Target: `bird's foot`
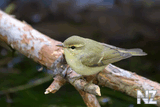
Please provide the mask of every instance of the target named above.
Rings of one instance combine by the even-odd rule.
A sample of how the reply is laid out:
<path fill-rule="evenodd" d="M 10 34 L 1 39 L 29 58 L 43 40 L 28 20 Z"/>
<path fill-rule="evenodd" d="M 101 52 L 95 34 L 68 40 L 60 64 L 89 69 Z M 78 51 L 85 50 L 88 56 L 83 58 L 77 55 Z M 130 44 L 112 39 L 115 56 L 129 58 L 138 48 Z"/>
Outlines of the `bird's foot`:
<path fill-rule="evenodd" d="M 72 83 L 74 84 L 76 80 L 82 79 L 85 80 L 83 76 L 81 74 L 80 76 L 72 77 L 73 82 Z"/>
<path fill-rule="evenodd" d="M 88 82 L 84 87 L 84 91 L 88 88 L 97 77 L 100 72 L 96 74 L 97 75 L 93 77 L 93 79 Z"/>
<path fill-rule="evenodd" d="M 84 91 L 86 91 L 86 90 L 92 83 L 94 79 L 92 79 L 92 80 L 88 82 L 88 83 L 84 85 Z"/>
<path fill-rule="evenodd" d="M 65 77 L 66 77 L 68 68 L 69 68 L 69 65 L 67 65 L 67 66 L 62 72 L 62 76 Z"/>

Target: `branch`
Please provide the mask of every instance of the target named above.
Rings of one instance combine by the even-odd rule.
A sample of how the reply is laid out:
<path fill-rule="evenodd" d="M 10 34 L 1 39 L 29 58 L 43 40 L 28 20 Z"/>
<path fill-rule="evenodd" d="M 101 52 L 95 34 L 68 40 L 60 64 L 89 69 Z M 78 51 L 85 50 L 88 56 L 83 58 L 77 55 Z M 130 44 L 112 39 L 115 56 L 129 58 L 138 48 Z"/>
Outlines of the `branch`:
<path fill-rule="evenodd" d="M 67 78 L 70 83 L 77 89 L 80 90 L 84 90 L 86 92 L 96 95 L 101 96 L 100 90 L 99 86 L 98 86 L 94 84 L 90 84 L 87 88 L 85 87 L 87 84 L 87 82 L 82 79 L 76 79 L 78 78 L 82 75 L 78 74 L 70 68 L 69 70 L 68 68 L 67 74 Z"/>
<path fill-rule="evenodd" d="M 66 82 L 66 80 L 60 76 L 58 75 L 53 78 L 54 80 L 48 88 L 46 89 L 45 94 L 52 93 L 54 93 L 58 91 Z"/>
<path fill-rule="evenodd" d="M 14 49 L 18 51 L 29 58 L 31 58 L 35 61 L 41 64 L 50 68 L 54 61 L 61 55 L 63 51 L 62 48 L 56 47 L 55 45 L 62 43 L 58 41 L 56 41 L 41 33 L 34 29 L 29 25 L 20 21 L 17 20 L 8 15 L 1 11 L 0 12 L 0 39 L 9 45 Z M 52 55 L 50 54 L 53 53 Z"/>
<path fill-rule="evenodd" d="M 90 107 L 101 107 L 95 95 L 87 93 L 83 91 L 76 88 L 78 92 L 79 92 L 87 106 Z"/>
<path fill-rule="evenodd" d="M 150 80 L 144 77 L 140 76 L 135 73 L 133 73 L 129 71 L 119 68 L 111 64 L 109 64 L 104 70 L 103 72 L 99 73 L 98 77 L 97 78 L 99 82 L 99 85 L 105 86 L 110 88 L 116 90 L 126 93 L 126 94 L 135 98 L 137 98 L 137 90 L 141 90 L 141 92 L 146 93 L 143 91 L 148 90 L 155 90 L 157 91 L 156 95 L 154 99 L 155 100 L 157 101 L 157 106 L 160 106 L 160 84 L 156 82 Z"/>
<path fill-rule="evenodd" d="M 98 86 L 93 84 L 90 86 L 84 91 L 84 86 L 87 82 L 82 79 L 75 79 L 73 78 L 79 76 L 79 74 L 78 74 L 69 68 L 67 68 L 67 64 L 65 63 L 64 62 L 63 52 L 62 48 L 58 47 L 56 47 L 57 44 L 61 44 L 61 42 L 54 40 L 43 34 L 34 29 L 29 25 L 15 19 L 1 11 L 0 12 L 0 39 L 9 45 L 14 49 L 18 51 L 29 58 L 30 58 L 44 66 L 54 71 L 53 72 L 54 76 L 54 80 L 52 84 L 46 90 L 46 94 L 50 92 L 54 93 L 59 90 L 61 86 L 66 83 L 66 81 L 70 82 L 79 92 L 87 106 L 92 106 L 93 107 L 100 106 L 95 96 L 93 95 L 101 95 L 100 91 Z M 160 106 L 160 84 L 140 76 L 134 73 L 121 69 L 110 64 L 106 67 L 104 71 L 100 73 L 99 74 L 96 81 L 99 85 L 108 87 L 123 92 L 127 93 L 126 94 L 136 98 L 136 90 L 142 90 L 144 93 L 144 90 L 157 90 L 157 93 L 155 99 L 159 103 L 156 105 Z M 92 77 L 94 76 L 89 76 L 88 75 L 87 80 Z"/>
<path fill-rule="evenodd" d="M 14 49 L 18 51 L 29 58 L 33 59 L 36 63 L 37 62 L 46 67 L 53 70 L 54 76 L 57 75 L 59 75 L 64 70 L 65 70 L 66 65 L 62 62 L 61 57 L 63 52 L 62 48 L 60 48 L 55 45 L 60 44 L 61 44 L 61 42 L 54 40 L 43 34 L 34 29 L 29 25 L 18 20 L 8 15 L 2 11 L 0 11 L 0 40 L 1 40 L 9 45 Z M 54 84 L 58 84 L 59 81 L 55 81 L 46 91 L 46 95 L 49 92 L 53 92 L 54 90 L 54 88 L 50 87 L 54 85 Z M 80 95 L 83 96 L 83 99 L 88 99 L 87 97 L 91 94 L 89 94 L 84 95 L 86 96 Z M 57 88 L 55 85 L 56 89 L 58 89 L 60 88 L 60 86 Z M 80 94 L 83 94 L 80 92 L 79 90 Z M 94 100 L 98 101 L 96 99 L 96 98 Z M 92 106 L 94 107 L 94 105 Z"/>

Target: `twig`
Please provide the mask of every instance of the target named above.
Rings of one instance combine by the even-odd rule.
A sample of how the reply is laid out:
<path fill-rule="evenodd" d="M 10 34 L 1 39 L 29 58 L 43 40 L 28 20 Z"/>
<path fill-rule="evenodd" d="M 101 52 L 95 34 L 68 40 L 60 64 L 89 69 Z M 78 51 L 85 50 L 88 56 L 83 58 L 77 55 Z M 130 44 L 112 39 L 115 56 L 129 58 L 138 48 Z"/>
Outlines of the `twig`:
<path fill-rule="evenodd" d="M 48 88 L 46 89 L 45 94 L 52 93 L 54 93 L 58 91 L 66 82 L 67 81 L 63 78 L 61 77 L 63 76 L 58 75 L 53 78 L 54 80 Z"/>
<path fill-rule="evenodd" d="M 76 79 L 78 78 L 82 75 L 78 74 L 70 68 L 69 70 L 68 68 L 67 77 L 68 81 L 77 89 L 82 90 L 84 90 L 84 91 L 89 93 L 92 94 L 96 95 L 101 96 L 100 90 L 99 86 L 95 85 L 96 84 L 91 84 L 85 89 L 85 85 L 88 83 L 82 79 Z"/>
<path fill-rule="evenodd" d="M 101 107 L 95 95 L 87 93 L 83 91 L 76 88 L 78 92 L 79 92 L 83 99 L 85 103 L 88 107 Z"/>

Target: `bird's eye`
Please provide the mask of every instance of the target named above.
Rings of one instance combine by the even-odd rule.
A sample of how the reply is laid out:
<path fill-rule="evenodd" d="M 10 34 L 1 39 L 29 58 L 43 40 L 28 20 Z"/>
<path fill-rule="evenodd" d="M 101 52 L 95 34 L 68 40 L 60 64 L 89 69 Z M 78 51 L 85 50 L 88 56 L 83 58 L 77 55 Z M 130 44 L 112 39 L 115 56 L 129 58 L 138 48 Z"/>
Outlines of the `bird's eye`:
<path fill-rule="evenodd" d="M 69 47 L 72 49 L 73 49 L 77 48 L 74 46 Z"/>

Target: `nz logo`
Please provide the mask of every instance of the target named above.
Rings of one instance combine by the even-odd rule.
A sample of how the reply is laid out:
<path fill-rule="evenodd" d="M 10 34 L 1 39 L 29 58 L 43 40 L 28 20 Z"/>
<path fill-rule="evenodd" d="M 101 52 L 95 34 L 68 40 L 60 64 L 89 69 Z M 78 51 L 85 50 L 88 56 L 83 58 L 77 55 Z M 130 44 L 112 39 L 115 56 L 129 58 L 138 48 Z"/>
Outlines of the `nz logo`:
<path fill-rule="evenodd" d="M 157 101 L 154 100 L 154 98 L 156 94 L 157 91 L 155 90 L 145 90 L 145 95 L 144 97 L 143 92 L 142 94 L 140 90 L 137 90 L 137 104 L 141 104 L 141 98 L 144 102 L 144 104 L 157 104 Z"/>

